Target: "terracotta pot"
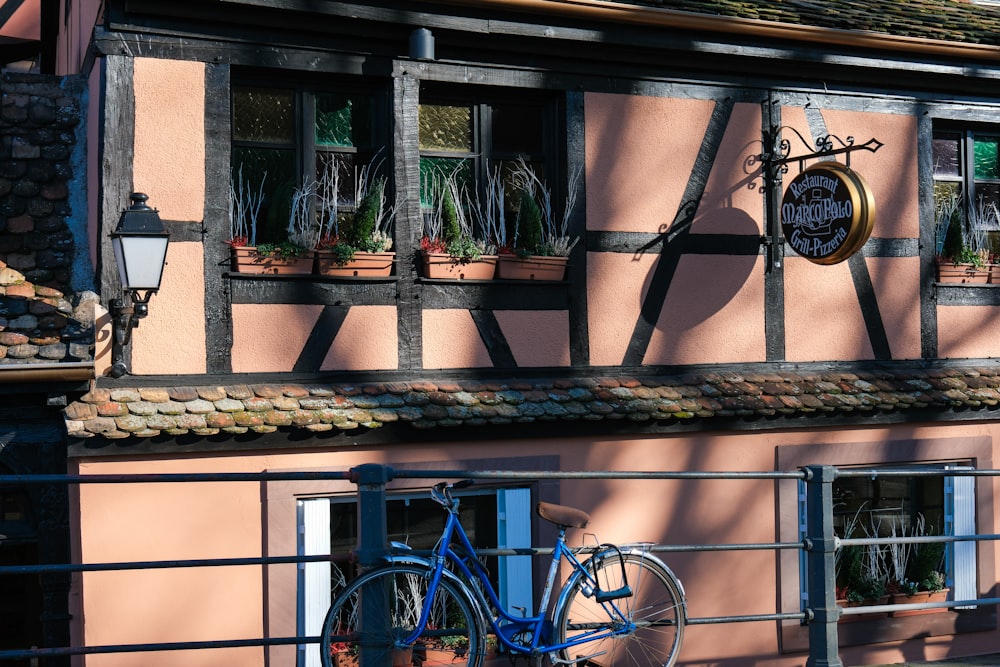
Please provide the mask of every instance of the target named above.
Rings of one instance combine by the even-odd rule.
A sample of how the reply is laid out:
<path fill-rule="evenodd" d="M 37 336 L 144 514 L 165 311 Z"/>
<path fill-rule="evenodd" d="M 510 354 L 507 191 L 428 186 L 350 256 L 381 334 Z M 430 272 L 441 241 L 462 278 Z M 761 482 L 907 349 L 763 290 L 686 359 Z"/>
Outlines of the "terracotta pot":
<path fill-rule="evenodd" d="M 422 667 L 440 667 L 450 665 L 454 662 L 462 660 L 463 656 L 458 656 L 454 650 L 448 650 L 429 648 L 418 649 L 416 652 L 417 657 L 421 662 Z"/>
<path fill-rule="evenodd" d="M 339 277 L 383 277 L 391 275 L 393 265 L 395 258 L 395 252 L 372 253 L 368 252 L 356 252 L 351 260 L 342 265 L 337 265 L 332 252 L 320 250 L 316 252 L 317 264 L 317 273 L 321 275 Z"/>
<path fill-rule="evenodd" d="M 972 264 L 955 264 L 946 261 L 938 264 L 938 281 L 942 283 L 985 284 L 989 283 L 991 279 L 991 272 L 987 267 L 978 268 Z"/>
<path fill-rule="evenodd" d="M 433 279 L 466 280 L 493 280 L 497 262 L 497 255 L 483 255 L 477 261 L 461 262 L 456 260 L 446 253 L 423 253 L 422 259 L 423 263 L 423 277 Z"/>
<path fill-rule="evenodd" d="M 334 667 L 359 667 L 360 659 L 359 655 L 346 652 L 341 652 L 332 654 Z M 392 651 L 392 663 L 393 667 L 410 667 L 413 663 L 413 649 L 397 649 Z"/>
<path fill-rule="evenodd" d="M 231 271 L 247 274 L 263 274 L 282 275 L 311 274 L 313 270 L 314 257 L 312 252 L 296 257 L 283 258 L 267 255 L 261 255 L 257 253 L 256 247 L 231 247 Z"/>
<path fill-rule="evenodd" d="M 530 256 L 523 258 L 511 255 L 501 255 L 498 260 L 497 279 L 526 280 L 539 280 L 560 281 L 564 279 L 568 258 L 551 256 Z"/>
<path fill-rule="evenodd" d="M 341 652 L 332 654 L 332 662 L 334 667 L 359 667 L 359 655 L 346 652 Z"/>
<path fill-rule="evenodd" d="M 942 602 L 947 600 L 950 589 L 946 588 L 934 592 L 926 591 L 919 591 L 913 595 L 897 594 L 891 596 L 891 604 L 912 604 L 934 602 Z M 890 616 L 896 617 L 900 617 L 929 614 L 947 612 L 949 608 L 933 608 L 929 609 L 921 609 L 894 611 L 890 612 Z"/>
<path fill-rule="evenodd" d="M 1000 264 L 990 264 L 986 266 L 989 270 L 989 284 L 1000 284 Z"/>

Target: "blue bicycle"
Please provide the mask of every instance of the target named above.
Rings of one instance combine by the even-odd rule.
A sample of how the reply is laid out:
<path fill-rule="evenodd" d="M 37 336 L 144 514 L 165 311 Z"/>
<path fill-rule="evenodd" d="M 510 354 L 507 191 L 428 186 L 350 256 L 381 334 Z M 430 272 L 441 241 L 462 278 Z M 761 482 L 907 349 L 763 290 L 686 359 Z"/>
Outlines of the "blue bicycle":
<path fill-rule="evenodd" d="M 386 565 L 367 572 L 350 583 L 334 600 L 322 625 L 321 650 L 323 667 L 343 667 L 348 664 L 428 667 L 451 666 L 481 667 L 499 652 L 506 658 L 527 657 L 537 664 L 545 657 L 554 665 L 669 667 L 675 663 L 681 644 L 686 620 L 686 605 L 682 585 L 665 564 L 649 552 L 648 545 L 600 545 L 589 559 L 580 562 L 565 542 L 566 530 L 586 527 L 590 517 L 579 509 L 543 502 L 537 504 L 538 516 L 558 526 L 558 536 L 536 615 L 514 616 L 503 609 L 487 573 L 458 518 L 459 501 L 451 491 L 472 482 L 452 484 L 444 482 L 434 485 L 430 496 L 448 512 L 444 528 L 430 558 L 401 550 L 386 557 Z M 566 563 L 571 571 L 552 602 L 560 563 Z"/>

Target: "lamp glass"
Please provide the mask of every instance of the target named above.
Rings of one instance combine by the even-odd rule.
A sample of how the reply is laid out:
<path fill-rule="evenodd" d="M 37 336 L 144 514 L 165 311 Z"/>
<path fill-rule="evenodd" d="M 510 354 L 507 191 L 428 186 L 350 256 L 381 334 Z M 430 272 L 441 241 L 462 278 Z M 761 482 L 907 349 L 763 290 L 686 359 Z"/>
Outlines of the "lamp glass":
<path fill-rule="evenodd" d="M 165 235 L 116 235 L 111 238 L 123 290 L 159 290 L 169 237 Z"/>

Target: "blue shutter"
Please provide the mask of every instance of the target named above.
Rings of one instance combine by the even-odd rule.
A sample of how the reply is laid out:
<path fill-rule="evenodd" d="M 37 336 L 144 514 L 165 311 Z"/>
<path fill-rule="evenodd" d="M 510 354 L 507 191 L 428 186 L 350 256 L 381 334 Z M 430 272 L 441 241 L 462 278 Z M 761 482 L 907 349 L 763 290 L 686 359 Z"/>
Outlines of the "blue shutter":
<path fill-rule="evenodd" d="M 497 492 L 498 539 L 498 547 L 502 549 L 527 548 L 531 547 L 531 494 L 529 488 L 502 489 Z M 528 615 L 533 614 L 532 579 L 532 565 L 531 556 L 506 556 L 499 559 L 499 594 L 501 603 L 506 611 L 515 616 L 521 615 L 514 607 L 524 608 Z"/>

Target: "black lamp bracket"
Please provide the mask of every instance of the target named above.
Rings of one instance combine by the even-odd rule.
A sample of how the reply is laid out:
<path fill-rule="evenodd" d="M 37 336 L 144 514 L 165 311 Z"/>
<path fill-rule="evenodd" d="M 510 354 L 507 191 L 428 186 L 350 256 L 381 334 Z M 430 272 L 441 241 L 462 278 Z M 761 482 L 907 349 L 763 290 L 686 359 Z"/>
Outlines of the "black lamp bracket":
<path fill-rule="evenodd" d="M 118 378 L 128 373 L 124 357 L 124 348 L 131 343 L 132 330 L 138 327 L 139 321 L 148 315 L 148 302 L 155 290 L 128 290 L 128 303 L 123 299 L 112 299 L 109 304 L 109 308 L 112 319 L 113 336 L 112 347 L 112 365 L 110 371 L 111 377 Z"/>

